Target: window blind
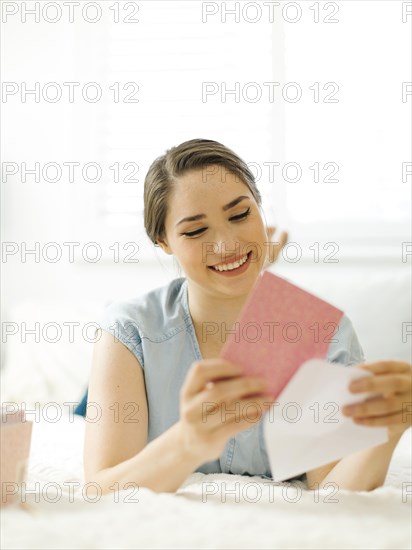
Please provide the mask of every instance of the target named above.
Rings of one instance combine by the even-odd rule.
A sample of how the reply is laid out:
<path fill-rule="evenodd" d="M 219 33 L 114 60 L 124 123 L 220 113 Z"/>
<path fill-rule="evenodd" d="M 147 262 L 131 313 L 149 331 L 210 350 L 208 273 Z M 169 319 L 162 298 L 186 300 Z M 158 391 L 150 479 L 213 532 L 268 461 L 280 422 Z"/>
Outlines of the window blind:
<path fill-rule="evenodd" d="M 272 24 L 266 18 L 255 24 L 228 18 L 224 25 L 219 19 L 205 21 L 201 2 L 156 2 L 139 2 L 138 23 L 126 25 L 104 24 L 93 36 L 95 61 L 102 82 L 111 95 L 97 107 L 96 126 L 94 130 L 96 154 L 108 168 L 104 179 L 95 186 L 91 200 L 93 224 L 100 229 L 100 237 L 126 241 L 133 240 L 140 243 L 141 257 L 150 258 L 152 246 L 143 232 L 143 186 L 145 174 L 152 161 L 172 146 L 193 138 L 206 138 L 222 142 L 240 155 L 257 175 L 262 164 L 272 158 L 274 145 L 273 105 L 267 96 L 257 100 L 257 94 L 267 92 L 274 77 L 272 58 Z M 258 185 L 268 205 L 272 191 L 269 181 L 261 177 Z"/>

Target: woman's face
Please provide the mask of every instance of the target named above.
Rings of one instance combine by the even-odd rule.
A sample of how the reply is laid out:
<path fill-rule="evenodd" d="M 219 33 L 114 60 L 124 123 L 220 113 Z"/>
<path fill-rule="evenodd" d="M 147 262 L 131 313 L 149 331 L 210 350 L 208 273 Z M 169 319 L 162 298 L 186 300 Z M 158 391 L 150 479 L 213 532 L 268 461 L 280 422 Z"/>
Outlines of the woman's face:
<path fill-rule="evenodd" d="M 247 294 L 255 282 L 265 262 L 268 237 L 260 211 L 250 190 L 238 177 L 220 166 L 209 166 L 202 169 L 189 172 L 178 179 L 169 198 L 168 211 L 165 225 L 166 235 L 165 242 L 158 241 L 164 251 L 176 257 L 188 280 L 207 291 L 232 296 Z"/>

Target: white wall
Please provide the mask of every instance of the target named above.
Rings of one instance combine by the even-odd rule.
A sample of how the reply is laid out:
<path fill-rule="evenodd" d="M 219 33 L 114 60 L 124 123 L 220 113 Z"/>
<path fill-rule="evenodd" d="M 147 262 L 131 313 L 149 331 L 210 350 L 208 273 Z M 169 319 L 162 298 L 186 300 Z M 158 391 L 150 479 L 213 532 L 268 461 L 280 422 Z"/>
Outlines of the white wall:
<path fill-rule="evenodd" d="M 407 357 L 406 343 L 402 342 L 401 322 L 409 322 L 410 287 L 407 283 L 412 257 L 402 262 L 402 243 L 412 240 L 408 231 L 399 231 L 400 225 L 395 215 L 410 206 L 410 184 L 400 185 L 401 166 L 386 164 L 386 180 L 375 179 L 375 172 L 391 150 L 397 160 L 408 161 L 411 140 L 399 139 L 405 132 L 405 124 L 396 131 L 394 115 L 368 112 L 368 119 L 362 119 L 362 103 L 359 99 L 360 115 L 348 110 L 359 126 L 342 138 L 348 144 L 360 134 L 366 148 L 370 136 L 373 141 L 368 153 L 374 157 L 372 171 L 360 182 L 371 191 L 363 190 L 361 199 L 353 193 L 353 209 L 340 210 L 340 202 L 330 196 L 329 223 L 333 223 L 334 208 L 340 221 L 337 236 L 340 249 L 338 264 L 315 263 L 308 248 L 317 238 L 322 244 L 335 238 L 332 230 L 316 235 L 317 219 L 310 221 L 312 233 L 309 240 L 293 209 L 293 195 L 286 200 L 286 187 L 278 184 L 272 203 L 278 217 L 290 233 L 290 238 L 306 247 L 306 259 L 296 263 L 281 260 L 275 267 L 276 272 L 336 303 L 350 314 L 362 337 L 368 338 L 370 355 L 389 354 Z M 2 319 L 7 321 L 15 306 L 22 302 L 92 302 L 102 305 L 110 300 L 136 295 L 163 284 L 179 274 L 170 259 L 159 250 L 152 260 L 131 264 L 102 261 L 95 264 L 85 262 L 76 251 L 77 263 L 70 263 L 63 242 L 100 242 L 103 248 L 124 238 L 146 247 L 140 234 L 100 227 L 89 216 L 96 198 L 93 185 L 20 181 L 18 174 L 2 184 L 2 241 L 17 244 L 19 253 L 2 259 Z M 38 104 L 11 101 L 2 105 L 4 137 L 2 160 L 12 162 L 88 161 L 94 158 L 100 121 L 99 112 L 90 105 Z M 22 23 L 16 16 L 3 25 L 3 80 L 29 83 L 41 79 L 48 81 L 95 80 L 99 77 L 99 67 L 86 62 L 93 48 L 103 56 L 108 54 L 97 49 L 98 26 L 85 25 L 37 24 Z M 306 143 L 313 148 L 317 141 L 316 117 L 309 117 L 308 105 L 301 104 L 302 112 L 285 113 L 278 105 L 273 106 L 273 141 L 277 160 L 296 160 L 293 147 L 299 134 L 302 149 Z M 307 56 L 314 68 L 310 78 L 327 80 L 339 77 L 345 63 L 346 39 L 334 44 L 333 37 L 341 28 L 328 28 L 329 64 L 321 65 L 322 55 L 311 55 L 308 41 L 305 50 L 300 48 L 298 25 L 287 38 L 288 44 Z M 400 55 L 408 55 L 402 45 L 407 31 L 393 5 L 399 3 L 380 3 L 380 16 L 388 15 L 388 24 L 400 29 L 385 42 L 384 48 L 392 47 L 395 55 L 373 58 L 373 70 L 400 65 Z M 19 255 L 24 242 L 30 248 L 37 240 L 42 249 L 46 243 L 57 242 L 65 252 L 59 263 L 49 263 L 42 258 L 37 264 L 30 255 L 25 264 Z M 284 42 L 281 25 L 275 28 L 275 78 L 283 78 L 286 63 L 279 53 Z M 382 35 L 377 25 L 363 26 L 352 18 L 357 39 L 364 37 L 367 44 Z M 338 127 L 332 126 L 332 134 L 322 129 L 329 151 L 342 152 L 344 148 L 331 146 L 341 133 Z M 375 347 L 371 342 L 367 324 L 379 326 Z M 299 68 L 290 63 L 287 67 L 289 81 L 299 77 Z M 378 93 L 372 77 L 363 72 L 363 92 L 369 81 L 374 94 Z M 355 210 L 357 216 L 365 212 L 366 226 L 352 224 Z M 389 79 L 389 86 L 395 96 L 400 98 L 399 82 Z M 323 48 L 321 25 L 317 26 L 316 48 Z M 410 100 L 396 110 L 397 115 L 410 112 Z M 360 145 L 355 151 L 345 149 L 347 155 L 362 158 Z M 347 232 L 351 234 L 352 241 L 338 240 Z M 393 113 L 390 97 L 385 105 L 389 113 Z M 364 50 L 359 49 L 361 61 L 372 45 Z M 385 334 L 390 335 L 391 344 L 385 347 Z M 408 218 L 404 216 L 402 228 L 408 227 Z M 370 129 L 371 116 L 377 126 Z M 352 19 L 342 17 L 347 26 Z M 334 58 L 331 52 L 334 47 L 338 53 Z M 83 54 L 86 61 L 79 63 Z M 352 82 L 346 81 L 346 90 Z"/>

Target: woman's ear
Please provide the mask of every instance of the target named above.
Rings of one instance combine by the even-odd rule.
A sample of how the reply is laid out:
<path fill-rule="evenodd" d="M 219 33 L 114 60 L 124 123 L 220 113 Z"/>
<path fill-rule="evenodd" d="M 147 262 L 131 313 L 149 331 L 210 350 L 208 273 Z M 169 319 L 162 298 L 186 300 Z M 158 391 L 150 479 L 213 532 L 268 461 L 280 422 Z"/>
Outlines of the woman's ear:
<path fill-rule="evenodd" d="M 173 253 L 170 247 L 165 240 L 163 240 L 159 238 L 158 240 L 157 238 L 156 244 L 161 247 L 164 252 L 169 255 L 173 255 Z"/>

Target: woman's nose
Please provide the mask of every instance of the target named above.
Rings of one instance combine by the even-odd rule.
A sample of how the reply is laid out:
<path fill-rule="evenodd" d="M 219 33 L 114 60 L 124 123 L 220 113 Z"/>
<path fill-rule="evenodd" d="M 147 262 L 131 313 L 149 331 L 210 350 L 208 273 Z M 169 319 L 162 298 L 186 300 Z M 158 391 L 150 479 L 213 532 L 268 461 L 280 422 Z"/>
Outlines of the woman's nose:
<path fill-rule="evenodd" d="M 242 252 L 239 240 L 237 240 L 232 236 L 226 233 L 224 234 L 216 235 L 214 245 L 214 250 L 216 255 L 220 257 L 222 261 L 228 258 L 240 256 Z"/>

